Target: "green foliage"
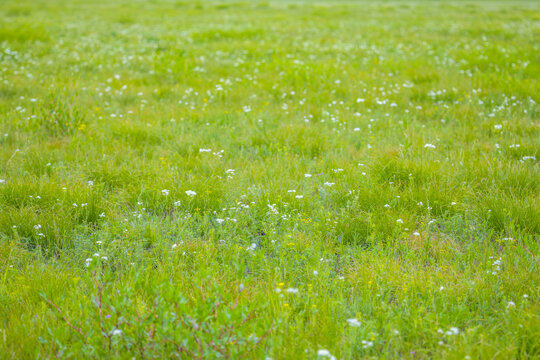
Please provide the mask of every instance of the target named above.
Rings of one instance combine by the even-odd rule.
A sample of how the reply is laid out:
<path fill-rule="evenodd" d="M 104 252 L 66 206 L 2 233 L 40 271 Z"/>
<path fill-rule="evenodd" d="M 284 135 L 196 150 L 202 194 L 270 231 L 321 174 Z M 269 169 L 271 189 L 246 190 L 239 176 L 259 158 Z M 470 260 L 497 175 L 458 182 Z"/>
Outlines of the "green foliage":
<path fill-rule="evenodd" d="M 56 358 L 305 359 L 337 358 L 451 359 L 538 358 L 540 255 L 540 63 L 538 42 L 540 6 L 534 1 L 410 2 L 320 1 L 125 1 L 7 0 L 0 3 L 0 359 Z"/>
<path fill-rule="evenodd" d="M 102 263 L 107 258 L 96 255 L 87 261 L 90 280 L 94 283 L 90 298 L 83 300 L 82 305 L 70 311 L 71 318 L 44 293 L 40 294 L 57 318 L 53 326 L 48 325 L 48 332 L 54 336 L 61 324 L 72 330 L 75 346 L 52 341 L 45 337 L 39 338 L 44 347 L 54 347 L 61 356 L 70 357 L 80 354 L 86 357 L 121 357 L 132 356 L 144 358 L 169 357 L 202 359 L 209 358 L 236 358 L 254 354 L 259 351 L 259 343 L 275 329 L 276 323 L 270 325 L 265 333 L 256 334 L 264 329 L 264 324 L 257 322 L 260 311 L 264 310 L 264 306 L 255 307 L 242 293 L 244 286 L 234 288 L 218 286 L 208 279 L 199 286 L 194 280 L 189 285 L 198 290 L 188 297 L 170 281 L 165 281 L 158 287 L 149 284 L 142 272 L 136 271 L 132 272 L 133 279 L 130 283 L 123 282 L 121 287 L 117 288 L 113 282 L 117 275 Z"/>

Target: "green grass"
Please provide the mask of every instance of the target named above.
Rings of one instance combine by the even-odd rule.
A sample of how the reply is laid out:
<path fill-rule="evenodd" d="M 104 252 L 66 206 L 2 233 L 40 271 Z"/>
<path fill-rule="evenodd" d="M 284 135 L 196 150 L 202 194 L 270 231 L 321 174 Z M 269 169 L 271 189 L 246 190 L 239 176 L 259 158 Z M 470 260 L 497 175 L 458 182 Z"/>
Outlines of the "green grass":
<path fill-rule="evenodd" d="M 405 359 L 532 359 L 540 357 L 540 82 L 540 3 L 532 1 L 265 2 L 4 0 L 0 6 L 0 359 L 69 358 L 330 359 L 386 358 Z"/>

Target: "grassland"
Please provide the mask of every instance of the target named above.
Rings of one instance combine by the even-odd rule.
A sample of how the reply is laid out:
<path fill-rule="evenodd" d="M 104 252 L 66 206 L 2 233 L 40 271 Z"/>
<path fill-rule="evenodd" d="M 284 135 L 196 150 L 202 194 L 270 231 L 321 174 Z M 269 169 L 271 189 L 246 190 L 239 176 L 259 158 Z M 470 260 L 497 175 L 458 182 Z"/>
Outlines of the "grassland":
<path fill-rule="evenodd" d="M 399 358 L 410 359 L 531 359 L 540 357 L 540 107 L 540 3 L 532 1 L 468 2 L 328 2 L 56 1 L 3 0 L 0 4 L 0 355 L 4 359 L 88 358 L 317 359 Z"/>

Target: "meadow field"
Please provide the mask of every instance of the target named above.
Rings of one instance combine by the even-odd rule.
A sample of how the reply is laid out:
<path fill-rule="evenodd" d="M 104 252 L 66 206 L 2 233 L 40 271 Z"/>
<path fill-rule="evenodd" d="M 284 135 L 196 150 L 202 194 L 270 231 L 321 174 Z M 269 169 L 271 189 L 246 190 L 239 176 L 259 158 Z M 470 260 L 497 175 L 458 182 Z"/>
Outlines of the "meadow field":
<path fill-rule="evenodd" d="M 8 359 L 502 359 L 540 359 L 540 1 L 255 1 L 1 0 L 0 5 L 0 359 Z"/>

